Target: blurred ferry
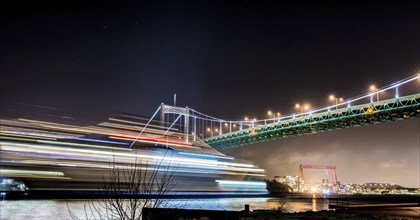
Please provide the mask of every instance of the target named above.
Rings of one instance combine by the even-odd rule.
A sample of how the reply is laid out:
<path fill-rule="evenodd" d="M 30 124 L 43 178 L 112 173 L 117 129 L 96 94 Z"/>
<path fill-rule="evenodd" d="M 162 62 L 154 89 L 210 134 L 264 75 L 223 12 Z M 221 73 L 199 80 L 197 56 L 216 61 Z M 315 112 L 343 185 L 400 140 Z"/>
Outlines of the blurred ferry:
<path fill-rule="evenodd" d="M 0 191 L 14 191 L 18 190 L 67 192 L 96 191 L 103 185 L 110 170 L 116 164 L 123 167 L 135 163 L 145 170 L 155 170 L 158 174 L 169 170 L 174 179 L 174 192 L 179 195 L 240 194 L 266 194 L 265 171 L 248 162 L 237 160 L 214 149 L 202 141 L 198 135 L 186 133 L 164 121 L 151 121 L 134 115 L 117 115 L 99 124 L 81 126 L 47 121 L 18 118 L 0 119 L 0 128 Z M 25 186 L 16 187 L 16 182 L 22 182 Z"/>

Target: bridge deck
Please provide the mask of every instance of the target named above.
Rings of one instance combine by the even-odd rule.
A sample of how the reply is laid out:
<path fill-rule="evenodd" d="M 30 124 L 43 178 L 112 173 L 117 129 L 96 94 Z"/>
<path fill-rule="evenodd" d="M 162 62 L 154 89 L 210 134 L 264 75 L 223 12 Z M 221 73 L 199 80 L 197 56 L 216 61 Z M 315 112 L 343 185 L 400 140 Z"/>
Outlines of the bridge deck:
<path fill-rule="evenodd" d="M 206 143 L 218 150 L 232 148 L 262 142 L 297 136 L 354 127 L 394 121 L 420 117 L 420 92 L 418 94 L 391 99 L 329 111 L 304 116 L 260 126 L 245 129 L 205 139 Z"/>

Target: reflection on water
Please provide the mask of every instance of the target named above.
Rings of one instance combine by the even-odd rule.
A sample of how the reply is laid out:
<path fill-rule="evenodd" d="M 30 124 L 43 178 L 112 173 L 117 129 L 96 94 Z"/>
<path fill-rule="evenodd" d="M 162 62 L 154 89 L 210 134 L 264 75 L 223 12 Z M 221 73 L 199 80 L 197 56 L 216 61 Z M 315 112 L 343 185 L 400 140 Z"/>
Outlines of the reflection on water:
<path fill-rule="evenodd" d="M 312 196 L 312 211 L 316 211 L 317 209 L 316 196 L 314 193 Z"/>
<path fill-rule="evenodd" d="M 219 210 L 231 210 L 238 211 L 244 209 L 245 204 L 249 204 L 251 209 L 276 209 L 282 206 L 284 211 L 289 212 L 314 211 L 318 211 L 327 209 L 328 205 L 326 200 L 317 198 L 309 197 L 305 199 L 285 198 L 220 198 L 198 199 L 174 199 L 168 200 L 168 206 L 174 208 L 196 209 Z M 68 211 L 68 207 L 77 216 L 81 218 L 85 215 L 84 208 L 86 201 L 82 200 L 27 200 L 9 201 L 5 200 L 0 202 L 0 219 L 37 219 L 41 220 L 48 219 L 71 219 Z"/>

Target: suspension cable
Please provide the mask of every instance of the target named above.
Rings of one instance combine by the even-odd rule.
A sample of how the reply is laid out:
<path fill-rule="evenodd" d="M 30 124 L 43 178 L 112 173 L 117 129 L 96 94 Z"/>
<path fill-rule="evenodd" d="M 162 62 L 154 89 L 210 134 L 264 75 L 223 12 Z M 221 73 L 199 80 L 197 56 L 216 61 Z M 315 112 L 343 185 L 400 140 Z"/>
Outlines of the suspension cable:
<path fill-rule="evenodd" d="M 150 124 L 153 119 L 159 111 L 161 108 L 161 106 L 159 106 L 155 113 L 153 115 L 146 124 L 138 135 L 132 143 L 131 142 L 130 148 L 131 148 L 141 135 L 149 124 Z"/>

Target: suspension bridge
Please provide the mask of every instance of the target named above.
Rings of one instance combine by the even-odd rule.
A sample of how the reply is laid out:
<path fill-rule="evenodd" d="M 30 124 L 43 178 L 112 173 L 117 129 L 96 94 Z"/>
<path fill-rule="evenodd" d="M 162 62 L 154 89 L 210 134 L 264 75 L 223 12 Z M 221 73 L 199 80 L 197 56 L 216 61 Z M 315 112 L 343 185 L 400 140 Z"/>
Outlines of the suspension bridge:
<path fill-rule="evenodd" d="M 366 94 L 345 100 L 335 100 L 335 105 L 311 109 L 303 109 L 298 113 L 256 120 L 233 120 L 217 118 L 200 112 L 192 108 L 167 105 L 162 103 L 151 117 L 144 118 L 140 116 L 118 114 L 101 123 L 94 125 L 79 125 L 22 118 L 13 119 L 5 118 L 0 119 L 0 150 L 3 156 L 0 177 L 15 178 L 26 178 L 32 189 L 58 189 L 72 190 L 77 189 L 96 189 L 97 180 L 101 178 L 97 170 L 107 170 L 109 160 L 116 160 L 124 164 L 141 159 L 144 164 L 177 166 L 177 176 L 180 181 L 190 181 L 191 184 L 181 184 L 178 190 L 191 191 L 190 186 L 198 186 L 194 189 L 200 192 L 208 190 L 224 192 L 228 191 L 265 192 L 265 182 L 244 181 L 244 177 L 261 178 L 265 177 L 264 170 L 253 165 L 235 161 L 233 157 L 226 156 L 221 150 L 268 141 L 341 129 L 420 117 L 420 75 L 415 75 Z M 324 169 L 336 169 L 332 166 L 304 165 L 300 167 L 303 176 L 303 168 Z M 167 149 L 171 149 L 171 156 L 166 156 Z M 333 182 L 337 180 L 335 174 Z M 195 182 L 198 178 L 200 183 Z"/>
<path fill-rule="evenodd" d="M 363 95 L 348 99 L 336 104 L 299 113 L 286 115 L 258 120 L 230 120 L 214 117 L 197 111 L 188 107 L 184 108 L 162 104 L 157 110 L 151 119 L 155 118 L 159 110 L 161 123 L 172 129 L 176 126 L 181 126 L 177 129 L 185 134 L 184 139 L 186 143 L 193 142 L 204 142 L 217 150 L 221 150 L 263 142 L 276 140 L 285 138 L 355 127 L 388 122 L 420 117 L 420 94 L 418 91 L 420 80 L 420 75 L 418 74 Z M 405 94 L 401 97 L 400 91 L 404 88 L 409 86 L 415 88 L 413 94 Z M 379 94 L 386 94 L 392 94 L 392 98 L 379 100 Z M 172 114 L 172 125 L 168 122 Z"/>

